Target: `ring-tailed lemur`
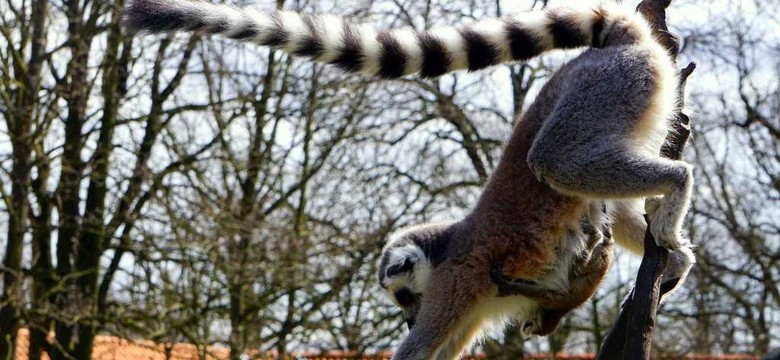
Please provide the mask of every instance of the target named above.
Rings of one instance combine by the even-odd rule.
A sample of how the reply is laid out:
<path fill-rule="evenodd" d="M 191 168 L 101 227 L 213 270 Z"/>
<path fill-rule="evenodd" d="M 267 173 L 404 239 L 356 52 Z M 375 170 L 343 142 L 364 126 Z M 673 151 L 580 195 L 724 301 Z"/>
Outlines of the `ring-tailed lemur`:
<path fill-rule="evenodd" d="M 131 29 L 159 32 L 182 30 L 214 34 L 274 47 L 348 70 L 392 79 L 414 73 L 430 78 L 461 69 L 476 70 L 501 63 L 528 59 L 555 48 L 591 47 L 557 71 L 545 85 L 517 125 L 474 210 L 460 222 L 408 228 L 393 236 L 385 247 L 379 266 L 379 282 L 404 312 L 412 330 L 395 354 L 395 359 L 454 359 L 479 336 L 487 323 L 518 318 L 527 333 L 545 334 L 553 330 L 563 314 L 587 300 L 601 281 L 612 259 L 609 235 L 593 244 L 590 228 L 600 229 L 610 226 L 617 243 L 641 253 L 646 225 L 643 217 L 645 197 L 664 196 L 651 218 L 651 231 L 660 245 L 674 250 L 664 278 L 681 282 L 694 260 L 689 241 L 680 237 L 681 222 L 687 210 L 693 181 L 689 164 L 662 158 L 657 154 L 669 129 L 668 119 L 676 104 L 676 71 L 669 56 L 653 37 L 650 28 L 642 17 L 606 4 L 587 9 L 554 9 L 421 32 L 404 29 L 376 30 L 366 25 L 353 25 L 333 15 L 306 15 L 293 12 L 244 9 L 192 0 L 134 0 L 126 10 L 126 23 Z M 501 296 L 495 277 L 521 279 L 525 295 Z M 502 264 L 500 275 L 495 273 L 496 264 Z M 592 225 L 583 228 L 583 219 Z"/>

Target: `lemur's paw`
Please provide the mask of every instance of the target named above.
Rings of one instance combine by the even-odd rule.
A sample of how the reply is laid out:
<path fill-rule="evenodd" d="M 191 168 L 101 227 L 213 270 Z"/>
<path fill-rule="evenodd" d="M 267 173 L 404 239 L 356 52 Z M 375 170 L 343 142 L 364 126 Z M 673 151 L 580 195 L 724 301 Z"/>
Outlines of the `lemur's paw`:
<path fill-rule="evenodd" d="M 650 196 L 645 199 L 645 203 L 644 208 L 646 214 L 651 217 L 655 215 L 660 208 L 663 197 L 659 196 Z"/>
<path fill-rule="evenodd" d="M 683 239 L 683 245 L 677 250 L 670 252 L 667 262 L 667 266 L 664 270 L 664 278 L 672 279 L 675 278 L 684 278 L 690 269 L 696 261 L 696 259 L 692 249 L 692 245 L 688 239 Z"/>
<path fill-rule="evenodd" d="M 668 297 L 681 287 L 694 263 L 696 262 L 695 256 L 692 250 L 692 246 L 689 240 L 683 239 L 684 244 L 677 250 L 669 252 L 669 256 L 663 274 L 661 286 L 661 302 L 665 302 Z"/>
<path fill-rule="evenodd" d="M 650 230 L 654 238 L 657 245 L 672 250 L 679 250 L 684 244 L 689 243 L 681 237 L 681 225 L 675 218 L 665 214 L 664 210 L 660 209 L 651 217 Z"/>

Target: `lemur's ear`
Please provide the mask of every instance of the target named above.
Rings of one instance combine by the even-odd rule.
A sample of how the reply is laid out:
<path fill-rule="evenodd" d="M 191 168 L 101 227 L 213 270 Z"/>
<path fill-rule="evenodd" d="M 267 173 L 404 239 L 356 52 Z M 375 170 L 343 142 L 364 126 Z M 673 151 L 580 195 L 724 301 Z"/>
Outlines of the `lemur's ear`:
<path fill-rule="evenodd" d="M 404 274 L 413 270 L 414 266 L 418 260 L 417 256 L 414 254 L 407 254 L 398 262 L 388 267 L 386 271 L 386 275 L 388 278 L 395 277 L 399 275 Z"/>

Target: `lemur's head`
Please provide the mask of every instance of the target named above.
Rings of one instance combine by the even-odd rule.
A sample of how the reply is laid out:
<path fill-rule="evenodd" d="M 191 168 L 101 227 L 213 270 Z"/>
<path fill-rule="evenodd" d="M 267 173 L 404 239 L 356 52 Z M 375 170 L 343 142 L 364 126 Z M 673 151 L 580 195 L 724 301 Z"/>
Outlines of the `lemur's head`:
<path fill-rule="evenodd" d="M 530 298 L 525 300 L 515 297 L 494 297 L 496 286 L 489 281 L 489 266 L 474 269 L 474 258 L 469 256 L 475 244 L 473 225 L 468 218 L 460 222 L 439 224 L 428 224 L 404 229 L 391 236 L 384 248 L 378 267 L 378 281 L 390 298 L 402 311 L 410 330 L 409 334 L 395 354 L 394 359 L 429 359 L 450 360 L 460 358 L 460 354 L 477 340 L 488 326 L 499 325 L 518 316 L 536 319 L 538 315 L 537 306 Z"/>
<path fill-rule="evenodd" d="M 422 301 L 423 294 L 427 286 L 432 272 L 436 264 L 442 260 L 448 244 L 452 223 L 435 223 L 414 226 L 402 229 L 390 236 L 387 243 L 383 249 L 378 269 L 378 282 L 387 293 L 392 302 L 396 304 L 403 312 L 406 322 L 410 329 L 413 326 Z"/>

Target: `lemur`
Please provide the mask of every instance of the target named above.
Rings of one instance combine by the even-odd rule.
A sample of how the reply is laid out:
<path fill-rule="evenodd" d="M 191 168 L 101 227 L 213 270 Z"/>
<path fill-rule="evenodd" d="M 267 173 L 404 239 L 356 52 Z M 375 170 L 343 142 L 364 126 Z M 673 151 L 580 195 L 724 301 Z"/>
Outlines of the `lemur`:
<path fill-rule="evenodd" d="M 693 179 L 690 164 L 658 156 L 676 103 L 676 71 L 670 56 L 653 38 L 650 27 L 641 16 L 608 3 L 581 9 L 549 8 L 545 10 L 422 31 L 407 29 L 375 29 L 368 25 L 355 25 L 335 15 L 310 15 L 289 11 L 265 11 L 194 0 L 134 0 L 125 11 L 125 23 L 129 28 L 154 33 L 185 31 L 213 34 L 281 49 L 287 53 L 334 65 L 346 71 L 387 78 L 415 75 L 429 78 L 464 69 L 472 71 L 503 63 L 527 60 L 552 49 L 588 48 L 553 74 L 516 125 L 499 162 L 473 210 L 463 219 L 450 223 L 422 225 L 404 229 L 392 236 L 385 246 L 378 268 L 378 281 L 405 315 L 411 330 L 393 359 L 454 359 L 475 341 L 488 324 L 517 320 L 526 334 L 547 334 L 556 327 L 562 316 L 592 296 L 612 262 L 612 240 L 637 253 L 643 252 L 645 200 L 650 199 L 657 209 L 651 215 L 650 230 L 659 245 L 672 249 L 671 262 L 663 277 L 682 282 L 694 260 L 690 242 L 680 236 L 681 222 L 688 209 Z M 503 292 L 500 285 L 512 284 L 510 294 Z"/>

